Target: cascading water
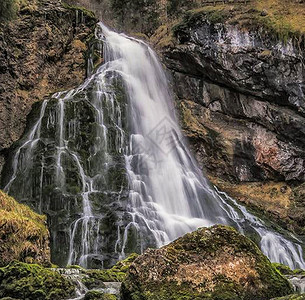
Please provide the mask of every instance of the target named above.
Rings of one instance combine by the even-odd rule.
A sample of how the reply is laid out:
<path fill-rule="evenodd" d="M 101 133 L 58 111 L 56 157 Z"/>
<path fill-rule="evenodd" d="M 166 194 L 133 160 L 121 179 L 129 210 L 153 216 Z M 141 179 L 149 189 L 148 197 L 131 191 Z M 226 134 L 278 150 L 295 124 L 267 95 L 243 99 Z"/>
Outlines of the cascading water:
<path fill-rule="evenodd" d="M 105 267 L 131 252 L 140 252 L 149 247 L 159 247 L 186 233 L 199 227 L 219 223 L 231 225 L 252 237 L 271 260 L 286 264 L 293 268 L 305 268 L 301 242 L 291 235 L 287 238 L 272 230 L 235 201 L 211 186 L 201 173 L 192 157 L 184 140 L 173 110 L 173 103 L 166 76 L 156 54 L 143 42 L 112 31 L 100 23 L 96 35 L 104 46 L 104 64 L 76 90 L 56 94 L 41 105 L 40 114 L 28 135 L 17 145 L 8 167 L 10 176 L 6 176 L 5 189 L 18 199 L 29 203 L 48 216 L 51 230 L 53 259 L 58 264 L 80 264 L 86 267 Z"/>

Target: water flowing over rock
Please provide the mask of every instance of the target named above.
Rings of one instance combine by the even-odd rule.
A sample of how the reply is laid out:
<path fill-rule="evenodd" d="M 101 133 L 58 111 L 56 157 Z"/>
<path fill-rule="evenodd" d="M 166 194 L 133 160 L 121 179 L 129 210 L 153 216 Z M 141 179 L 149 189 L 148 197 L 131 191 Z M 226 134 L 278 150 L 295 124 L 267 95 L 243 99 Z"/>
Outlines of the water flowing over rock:
<path fill-rule="evenodd" d="M 230 197 L 214 189 L 202 174 L 190 152 L 176 120 L 170 89 L 162 66 L 153 50 L 142 41 L 112 31 L 100 23 L 95 34 L 104 51 L 104 63 L 81 85 L 76 89 L 55 94 L 49 99 L 35 106 L 29 119 L 33 120 L 23 138 L 15 144 L 5 169 L 3 183 L 5 190 L 20 200 L 31 205 L 48 216 L 51 235 L 51 251 L 54 262 L 60 265 L 79 264 L 85 267 L 107 267 L 131 252 L 141 253 L 149 247 L 159 247 L 199 227 L 220 223 L 234 226 L 241 232 L 252 236 L 264 253 L 273 261 L 284 263 L 293 268 L 305 268 L 301 242 L 291 235 L 286 237 L 269 228 Z"/>
<path fill-rule="evenodd" d="M 253 10 L 255 4 L 246 6 L 236 5 L 225 8 L 219 6 L 187 12 L 183 20 L 177 25 L 161 34 L 157 32 L 161 37 L 154 39 L 162 51 L 165 63 L 173 75 L 173 84 L 181 117 L 181 122 L 184 132 L 189 138 L 191 146 L 201 167 L 205 170 L 214 183 L 238 199 L 258 208 L 268 218 L 272 218 L 282 226 L 300 235 L 304 235 L 304 182 L 305 178 L 304 157 L 305 150 L 304 137 L 304 92 L 305 74 L 304 63 L 305 49 L 303 39 L 293 35 L 293 31 L 287 30 L 290 35 L 286 38 L 277 36 L 271 28 L 257 25 L 257 11 Z M 297 4 L 300 9 L 304 9 L 304 4 Z M 173 38 L 167 40 L 173 31 Z"/>

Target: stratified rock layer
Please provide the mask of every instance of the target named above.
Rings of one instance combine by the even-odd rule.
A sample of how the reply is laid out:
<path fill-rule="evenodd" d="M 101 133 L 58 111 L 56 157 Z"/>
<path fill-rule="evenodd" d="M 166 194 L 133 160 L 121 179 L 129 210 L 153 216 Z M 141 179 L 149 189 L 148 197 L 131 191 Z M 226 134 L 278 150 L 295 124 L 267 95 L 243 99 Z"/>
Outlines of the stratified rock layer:
<path fill-rule="evenodd" d="M 161 300 L 165 299 L 172 300 L 181 299 L 188 300 L 211 299 L 234 300 L 269 299 L 273 297 L 281 296 L 291 293 L 292 288 L 288 282 L 272 265 L 269 260 L 265 257 L 254 243 L 231 228 L 219 225 L 209 228 L 203 228 L 187 235 L 160 249 L 154 250 L 148 250 L 134 261 L 130 268 L 122 288 L 123 300 Z"/>

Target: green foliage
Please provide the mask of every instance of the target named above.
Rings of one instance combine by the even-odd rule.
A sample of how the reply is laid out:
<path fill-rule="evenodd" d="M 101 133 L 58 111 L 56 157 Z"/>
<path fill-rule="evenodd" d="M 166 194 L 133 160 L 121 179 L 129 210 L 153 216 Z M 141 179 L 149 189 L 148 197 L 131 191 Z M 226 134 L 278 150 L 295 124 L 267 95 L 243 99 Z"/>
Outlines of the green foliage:
<path fill-rule="evenodd" d="M 56 272 L 35 264 L 28 264 L 15 261 L 5 267 L 0 269 L 0 298 L 5 297 L 10 297 L 18 299 L 38 300 L 42 299 L 51 300 L 60 300 L 70 298 L 74 293 L 74 285 L 69 281 Z"/>
<path fill-rule="evenodd" d="M 12 19 L 16 16 L 17 10 L 17 1 L 15 0 L 1 0 L 0 3 L 0 22 L 7 21 Z"/>

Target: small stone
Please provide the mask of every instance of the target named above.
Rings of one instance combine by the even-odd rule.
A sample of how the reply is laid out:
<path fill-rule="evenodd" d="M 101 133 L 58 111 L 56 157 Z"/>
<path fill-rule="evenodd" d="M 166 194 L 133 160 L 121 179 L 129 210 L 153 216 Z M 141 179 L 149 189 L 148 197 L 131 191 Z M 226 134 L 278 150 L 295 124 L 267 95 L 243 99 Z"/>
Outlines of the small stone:
<path fill-rule="evenodd" d="M 262 16 L 264 17 L 268 15 L 268 12 L 265 10 L 264 9 L 261 13 L 261 17 Z"/>

